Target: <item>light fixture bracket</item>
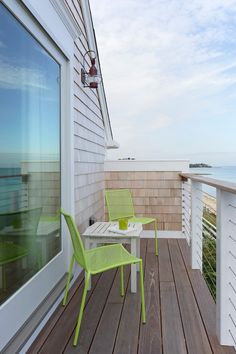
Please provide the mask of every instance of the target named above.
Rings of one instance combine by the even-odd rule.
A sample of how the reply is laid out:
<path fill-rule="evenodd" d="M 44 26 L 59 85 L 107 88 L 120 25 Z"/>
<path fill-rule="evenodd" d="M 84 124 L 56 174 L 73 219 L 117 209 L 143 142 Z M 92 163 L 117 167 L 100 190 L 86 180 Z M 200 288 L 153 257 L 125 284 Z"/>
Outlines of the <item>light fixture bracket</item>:
<path fill-rule="evenodd" d="M 88 50 L 83 56 L 83 64 L 81 70 L 81 81 L 83 85 L 83 87 L 88 87 L 94 89 L 96 89 L 101 82 L 101 77 L 98 73 L 97 69 L 95 65 L 95 61 L 97 57 L 95 51 L 91 50 Z M 88 73 L 85 69 L 85 59 L 86 55 L 88 55 L 90 59 L 91 63 L 91 68 L 90 66 Z M 94 53 L 94 55 L 93 56 L 89 53 Z"/>

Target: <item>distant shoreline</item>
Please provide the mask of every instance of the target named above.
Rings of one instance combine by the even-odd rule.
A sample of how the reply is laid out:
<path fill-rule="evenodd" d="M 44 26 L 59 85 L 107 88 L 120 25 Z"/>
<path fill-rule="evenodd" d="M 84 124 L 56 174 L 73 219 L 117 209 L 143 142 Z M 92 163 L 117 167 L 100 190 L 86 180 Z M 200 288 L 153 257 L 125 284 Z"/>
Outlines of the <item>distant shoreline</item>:
<path fill-rule="evenodd" d="M 189 167 L 192 168 L 212 168 L 212 166 L 204 163 L 199 163 L 191 164 L 190 162 Z"/>

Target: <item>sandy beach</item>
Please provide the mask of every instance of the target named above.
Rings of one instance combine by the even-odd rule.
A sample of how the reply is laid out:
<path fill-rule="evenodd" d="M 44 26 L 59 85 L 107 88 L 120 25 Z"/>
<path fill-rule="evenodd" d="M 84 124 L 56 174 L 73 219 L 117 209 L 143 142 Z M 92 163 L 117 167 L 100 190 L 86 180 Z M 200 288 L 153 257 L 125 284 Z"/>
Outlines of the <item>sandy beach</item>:
<path fill-rule="evenodd" d="M 208 195 L 204 194 L 203 197 L 203 206 L 207 208 L 212 212 L 214 212 L 214 210 L 216 214 L 216 200 L 217 199 Z"/>

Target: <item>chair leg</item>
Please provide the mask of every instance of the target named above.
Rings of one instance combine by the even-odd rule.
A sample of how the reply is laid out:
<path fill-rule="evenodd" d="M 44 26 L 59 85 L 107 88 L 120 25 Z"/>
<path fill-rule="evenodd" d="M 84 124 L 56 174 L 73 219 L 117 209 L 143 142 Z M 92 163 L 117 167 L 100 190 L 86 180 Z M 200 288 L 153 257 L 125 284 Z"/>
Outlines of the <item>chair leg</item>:
<path fill-rule="evenodd" d="M 69 272 L 67 280 L 65 292 L 63 302 L 63 306 L 65 306 L 67 298 L 69 288 L 69 284 L 71 279 L 72 271 L 74 263 L 74 255 L 73 255 L 71 260 Z"/>
<path fill-rule="evenodd" d="M 141 298 L 141 302 L 142 318 L 142 323 L 145 324 L 146 322 L 146 316 L 145 305 L 144 292 L 143 275 L 143 267 L 142 260 L 140 260 L 140 284 Z"/>
<path fill-rule="evenodd" d="M 154 224 L 155 222 L 155 248 L 156 256 L 158 256 L 158 245 L 157 230 L 157 221 L 155 220 Z"/>
<path fill-rule="evenodd" d="M 76 328 L 75 333 L 73 344 L 73 346 L 76 346 L 78 341 L 78 339 L 81 323 L 82 318 L 83 314 L 83 312 L 85 304 L 86 296 L 88 289 L 90 278 L 90 273 L 87 273 L 85 281 L 85 284 L 82 299 L 81 303 L 80 310 L 79 314 Z"/>
<path fill-rule="evenodd" d="M 124 267 L 122 266 L 120 266 L 120 294 L 123 298 L 124 294 Z"/>

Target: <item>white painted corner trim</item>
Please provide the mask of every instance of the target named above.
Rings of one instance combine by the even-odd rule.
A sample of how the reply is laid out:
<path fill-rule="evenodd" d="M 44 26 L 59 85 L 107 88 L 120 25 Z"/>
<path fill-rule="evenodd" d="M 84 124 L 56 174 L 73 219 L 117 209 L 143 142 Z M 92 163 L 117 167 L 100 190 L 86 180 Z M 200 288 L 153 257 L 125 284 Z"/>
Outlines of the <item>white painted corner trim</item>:
<path fill-rule="evenodd" d="M 101 109 L 103 119 L 104 123 L 105 133 L 105 141 L 106 147 L 107 149 L 112 148 L 117 148 L 120 146 L 115 142 L 113 140 L 112 131 L 110 121 L 108 109 L 106 99 L 104 87 L 103 82 L 99 85 L 98 86 L 97 91 Z M 94 51 L 97 52 L 96 40 L 95 37 L 89 4 L 88 0 L 80 0 L 80 1 L 84 23 L 87 35 L 89 49 Z M 99 68 L 100 70 L 101 72 L 101 68 Z"/>
<path fill-rule="evenodd" d="M 76 21 L 70 11 L 69 8 L 64 0 L 49 0 L 55 10 L 65 26 L 73 39 L 74 40 L 81 35 L 81 32 L 79 27 Z"/>

